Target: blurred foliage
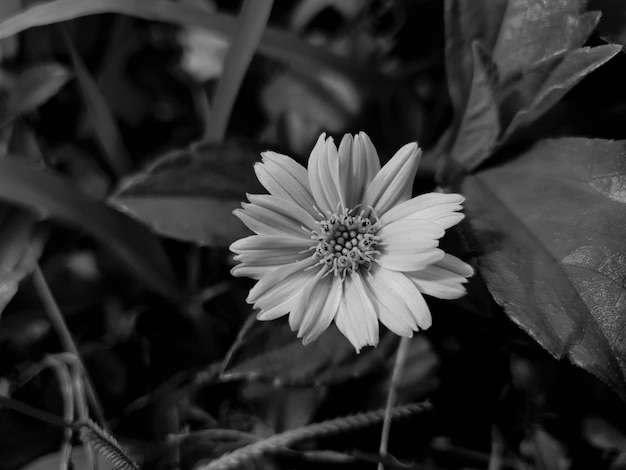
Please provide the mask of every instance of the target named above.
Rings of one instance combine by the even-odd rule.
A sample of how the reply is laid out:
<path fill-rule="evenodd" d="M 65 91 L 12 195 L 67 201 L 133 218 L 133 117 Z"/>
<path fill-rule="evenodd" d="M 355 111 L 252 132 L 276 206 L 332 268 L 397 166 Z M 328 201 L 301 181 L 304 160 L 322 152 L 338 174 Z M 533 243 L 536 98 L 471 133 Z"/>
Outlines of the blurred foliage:
<path fill-rule="evenodd" d="M 106 415 L 108 428 L 129 455 L 148 469 L 195 468 L 236 449 L 258 446 L 265 451 L 244 458 L 241 468 L 372 468 L 378 463 L 379 418 L 333 432 L 304 432 L 335 418 L 382 408 L 387 398 L 398 338 L 385 333 L 379 346 L 356 354 L 334 326 L 310 346 L 303 346 L 284 321 L 260 324 L 244 300 L 252 282 L 230 278 L 232 259 L 225 247 L 248 232 L 230 213 L 248 193 L 262 192 L 252 170 L 263 149 L 289 154 L 304 164 L 319 133 L 368 132 L 383 158 L 408 141 L 417 140 L 425 151 L 414 194 L 441 186 L 464 194 L 466 218 L 459 231 L 444 238 L 445 249 L 473 263 L 477 271 L 464 298 L 450 303 L 428 298 L 434 326 L 412 339 L 396 402 L 407 404 L 430 398 L 433 410 L 393 421 L 386 468 L 463 469 L 626 469 L 626 177 L 626 55 L 626 5 L 616 0 L 320 0 L 276 1 L 257 45 L 238 24 L 241 2 L 221 0 L 1 0 L 0 9 L 0 470 L 60 468 L 72 449 L 72 469 L 92 469 L 90 453 L 64 433 L 63 421 L 81 417 L 81 400 L 89 376 Z M 44 311 L 40 289 L 29 274 L 39 265 L 89 373 L 79 380 L 73 368 L 50 368 L 50 358 L 62 351 L 62 343 Z M 228 125 L 225 139 L 204 141 L 217 117 L 212 113 L 217 89 L 236 96 L 219 119 Z M 254 57 L 248 67 L 243 59 L 227 72 L 236 79 L 220 83 L 231 43 Z M 105 458 L 98 468 L 113 468 Z"/>

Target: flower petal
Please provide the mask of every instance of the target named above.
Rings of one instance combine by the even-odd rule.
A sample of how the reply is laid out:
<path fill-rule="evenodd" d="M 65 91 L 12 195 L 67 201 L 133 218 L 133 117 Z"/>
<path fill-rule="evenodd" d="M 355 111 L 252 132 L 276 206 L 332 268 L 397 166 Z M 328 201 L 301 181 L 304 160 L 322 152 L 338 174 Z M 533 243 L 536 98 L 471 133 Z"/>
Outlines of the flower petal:
<path fill-rule="evenodd" d="M 376 213 L 381 215 L 396 205 L 410 198 L 414 179 L 421 156 L 421 152 L 416 143 L 411 143 L 402 147 L 381 170 L 370 183 L 365 193 L 363 204 L 364 207 L 373 207 Z"/>
<path fill-rule="evenodd" d="M 385 225 L 402 219 L 409 218 L 425 219 L 437 223 L 436 220 L 462 209 L 462 204 L 464 200 L 463 196 L 456 194 L 432 193 L 426 193 L 399 204 L 380 216 L 380 222 Z"/>
<path fill-rule="evenodd" d="M 256 265 L 240 264 L 233 267 L 230 272 L 232 276 L 237 277 L 248 277 L 256 280 L 260 279 L 271 271 L 278 268 L 282 267 L 284 265 Z"/>
<path fill-rule="evenodd" d="M 287 236 L 302 239 L 309 239 L 309 235 L 302 227 L 297 220 L 267 208 L 251 203 L 242 203 L 243 210 L 239 209 L 234 210 L 233 214 L 237 217 L 250 229 L 260 235 Z"/>
<path fill-rule="evenodd" d="M 296 225 L 303 226 L 310 230 L 314 230 L 318 229 L 315 218 L 301 207 L 292 202 L 276 196 L 268 195 L 260 195 L 248 194 L 247 197 L 251 203 L 270 210 L 294 221 Z"/>
<path fill-rule="evenodd" d="M 364 281 L 371 294 L 371 299 L 373 303 L 380 321 L 391 331 L 401 336 L 412 337 L 413 331 L 417 331 L 416 323 L 408 309 L 406 303 L 398 296 L 397 296 L 392 288 L 394 275 L 404 275 L 384 268 L 376 266 L 372 268 L 371 275 L 364 277 Z"/>
<path fill-rule="evenodd" d="M 383 242 L 379 244 L 381 253 L 376 261 L 382 266 L 397 271 L 414 271 L 422 269 L 443 257 L 444 252 L 437 248 L 439 239 L 445 232 L 442 228 L 431 222 L 415 219 L 404 219 L 384 226 L 377 234 Z"/>
<path fill-rule="evenodd" d="M 420 328 L 425 329 L 430 327 L 432 323 L 431 313 L 421 293 L 406 275 L 402 273 L 378 267 L 372 269 L 371 276 L 367 280 L 375 305 L 380 306 L 380 310 L 377 309 L 380 320 L 385 326 L 395 333 L 404 336 L 412 336 L 412 331 L 416 331 Z"/>
<path fill-rule="evenodd" d="M 345 279 L 343 285 L 344 292 L 335 318 L 335 322 L 338 328 L 352 344 L 358 353 L 363 346 L 370 345 L 377 346 L 379 338 L 379 329 L 377 315 L 373 304 L 359 274 L 354 274 Z"/>
<path fill-rule="evenodd" d="M 269 151 L 262 154 L 262 163 L 257 163 L 254 167 L 257 177 L 261 183 L 268 191 L 271 194 L 291 201 L 303 208 L 313 216 L 317 216 L 318 212 L 315 208 L 315 202 L 310 187 L 308 179 L 307 171 L 304 167 L 288 156 Z"/>
<path fill-rule="evenodd" d="M 309 301 L 301 323 L 298 330 L 298 337 L 303 337 L 303 344 L 309 344 L 318 338 L 329 326 L 336 315 L 343 293 L 341 277 L 333 276 L 326 276 L 316 283 L 311 292 Z"/>
<path fill-rule="evenodd" d="M 326 139 L 326 135 L 322 134 L 319 138 L 309 158 L 308 169 L 309 182 L 312 193 L 319 209 L 324 213 L 334 213 L 342 204 L 341 196 L 339 190 L 339 169 L 338 171 L 339 160 L 338 153 L 332 138 Z"/>
<path fill-rule="evenodd" d="M 299 261 L 307 257 L 311 256 L 311 253 L 303 253 L 300 251 L 289 249 L 273 249 L 271 250 L 250 250 L 234 256 L 234 260 L 247 265 L 284 265 Z"/>
<path fill-rule="evenodd" d="M 257 235 L 252 235 L 234 242 L 230 247 L 230 251 L 237 253 L 241 253 L 250 250 L 261 250 L 284 249 L 305 250 L 314 245 L 312 240 L 304 238 L 287 237 L 281 236 Z"/>
<path fill-rule="evenodd" d="M 300 261 L 284 266 L 270 272 L 265 276 L 251 289 L 246 301 L 254 304 L 256 308 L 264 309 L 277 304 L 287 299 L 291 294 L 299 292 L 303 289 L 307 282 L 315 276 L 315 272 L 311 269 L 307 270 L 317 262 L 316 258 L 311 257 Z"/>
<path fill-rule="evenodd" d="M 472 276 L 474 272 L 472 267 L 458 258 L 449 254 L 445 254 L 444 258 L 423 270 L 414 272 L 407 272 L 406 275 L 416 286 L 423 293 L 434 297 L 447 300 L 460 298 L 465 295 L 466 290 L 463 284 L 467 282 L 467 277 Z"/>
<path fill-rule="evenodd" d="M 380 164 L 378 155 L 369 137 L 363 131 L 358 135 L 353 136 L 349 134 L 344 135 L 338 150 L 339 158 L 339 179 L 341 194 L 346 208 L 354 208 L 362 201 L 365 190 L 374 177 L 380 170 Z"/>

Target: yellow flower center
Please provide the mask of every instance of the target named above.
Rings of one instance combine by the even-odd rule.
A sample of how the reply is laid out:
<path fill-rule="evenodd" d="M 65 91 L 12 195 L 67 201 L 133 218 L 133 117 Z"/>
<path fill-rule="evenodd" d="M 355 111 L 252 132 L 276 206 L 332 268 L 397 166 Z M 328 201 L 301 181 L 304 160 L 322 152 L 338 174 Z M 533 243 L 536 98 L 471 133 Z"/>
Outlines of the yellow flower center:
<path fill-rule="evenodd" d="M 343 279 L 348 272 L 353 273 L 362 267 L 369 270 L 375 258 L 380 252 L 376 250 L 376 246 L 381 240 L 376 234 L 378 230 L 376 218 L 371 215 L 365 216 L 364 212 L 353 216 L 349 210 L 342 214 L 333 214 L 328 219 L 318 222 L 320 230 L 312 232 L 312 239 L 316 241 L 314 256 L 319 259 L 317 265 L 323 265 L 328 271 Z"/>

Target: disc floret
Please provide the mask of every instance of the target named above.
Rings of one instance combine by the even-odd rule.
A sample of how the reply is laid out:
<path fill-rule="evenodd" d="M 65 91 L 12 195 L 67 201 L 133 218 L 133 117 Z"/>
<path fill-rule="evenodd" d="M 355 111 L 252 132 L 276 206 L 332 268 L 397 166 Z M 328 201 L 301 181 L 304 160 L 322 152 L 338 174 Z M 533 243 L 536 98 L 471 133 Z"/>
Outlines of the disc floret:
<path fill-rule="evenodd" d="M 318 222 L 319 230 L 312 232 L 312 239 L 318 243 L 314 248 L 314 256 L 319 259 L 317 265 L 322 265 L 329 272 L 344 279 L 347 273 L 354 273 L 363 268 L 369 270 L 373 261 L 380 252 L 375 248 L 381 239 L 376 235 L 378 228 L 378 222 L 376 217 L 363 211 L 357 214 L 352 211 L 346 211 L 342 213 L 333 214 L 327 219 Z"/>

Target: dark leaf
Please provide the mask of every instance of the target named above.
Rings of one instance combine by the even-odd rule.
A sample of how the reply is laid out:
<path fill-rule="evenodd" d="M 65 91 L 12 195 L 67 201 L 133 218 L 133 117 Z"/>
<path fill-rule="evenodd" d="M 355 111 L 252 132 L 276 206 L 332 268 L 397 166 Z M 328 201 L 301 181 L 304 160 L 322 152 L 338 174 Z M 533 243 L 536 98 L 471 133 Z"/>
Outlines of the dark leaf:
<path fill-rule="evenodd" d="M 626 142 L 568 138 L 541 142 L 513 161 L 464 177 L 460 190 L 466 197 L 469 235 L 476 245 L 479 268 L 496 300 L 514 321 L 557 358 L 568 357 L 572 362 L 589 371 L 613 387 L 622 398 L 626 398 L 626 231 Z"/>
<path fill-rule="evenodd" d="M 226 246 L 241 237 L 250 235 L 249 230 L 231 213 L 245 199 L 246 193 L 264 192 L 253 171 L 253 164 L 260 160 L 259 147 L 234 143 L 212 145 L 207 144 L 174 152 L 160 158 L 146 170 L 125 180 L 112 198 L 112 203 L 135 217 L 161 234 L 202 245 Z"/>
<path fill-rule="evenodd" d="M 449 90 L 453 105 L 457 113 L 462 113 L 465 108 L 469 94 L 474 70 L 472 44 L 477 40 L 488 52 L 494 49 L 508 0 L 475 0 L 470 1 L 456 0 L 446 0 L 444 14 L 446 30 L 446 68 Z"/>
<path fill-rule="evenodd" d="M 458 133 L 449 155 L 468 169 L 476 167 L 489 156 L 498 138 L 500 132 L 499 115 L 492 88 L 492 80 L 489 76 L 487 69 L 490 65 L 482 54 L 478 43 L 474 43 L 474 73 L 468 101 L 460 125 Z"/>
<path fill-rule="evenodd" d="M 25 211 L 0 203 L 0 314 L 17 292 L 19 283 L 25 276 L 29 274 L 40 251 L 36 243 L 32 241 L 35 223 L 32 217 Z"/>
<path fill-rule="evenodd" d="M 71 184 L 52 172 L 35 169 L 12 158 L 1 158 L 0 163 L 0 198 L 15 204 L 34 209 L 46 215 L 72 223 L 99 239 L 156 291 L 167 297 L 175 298 L 179 295 L 173 283 L 173 275 L 167 259 L 155 237 L 142 227 L 96 200 L 91 198 L 75 189 Z"/>
<path fill-rule="evenodd" d="M 514 116 L 501 140 L 505 141 L 517 130 L 524 126 L 529 124 L 536 120 L 558 102 L 564 95 L 587 75 L 605 63 L 621 50 L 621 46 L 611 44 L 592 48 L 581 48 L 570 53 L 560 62 L 543 83 L 529 105 L 521 110 Z"/>
<path fill-rule="evenodd" d="M 90 123 L 96 138 L 110 166 L 118 177 L 130 172 L 132 164 L 124 146 L 116 121 L 96 82 L 86 67 L 68 36 L 67 43 L 70 50 L 74 67 L 85 105 L 87 113 L 90 118 Z"/>
<path fill-rule="evenodd" d="M 549 60 L 581 46 L 593 30 L 599 18 L 597 14 L 583 13 L 586 0 L 569 0 L 554 2 L 545 2 L 541 0 L 529 0 L 519 1 L 509 0 L 492 56 L 503 78 L 516 74 L 535 64 Z"/>
<path fill-rule="evenodd" d="M 602 11 L 602 17 L 599 25 L 599 29 L 602 34 L 622 45 L 626 45 L 626 9 L 622 0 L 590 0 L 589 5 L 589 9 Z"/>
<path fill-rule="evenodd" d="M 70 75 L 66 68 L 56 63 L 49 63 L 34 66 L 27 69 L 14 78 L 14 83 L 10 86 L 6 114 L 3 118 L 2 124 L 6 124 L 7 122 L 24 113 L 30 112 L 46 102 L 53 96 L 66 84 L 70 77 Z"/>
<path fill-rule="evenodd" d="M 301 341 L 285 322 L 258 322 L 255 321 L 229 354 L 229 360 L 222 375 L 223 379 L 261 379 L 294 385 L 329 384 L 351 380 L 378 367 L 382 366 L 395 349 L 397 337 L 388 334 L 381 339 L 381 344 L 376 348 L 369 348 L 357 355 L 353 347 L 333 325 L 311 344 L 304 346 Z"/>

